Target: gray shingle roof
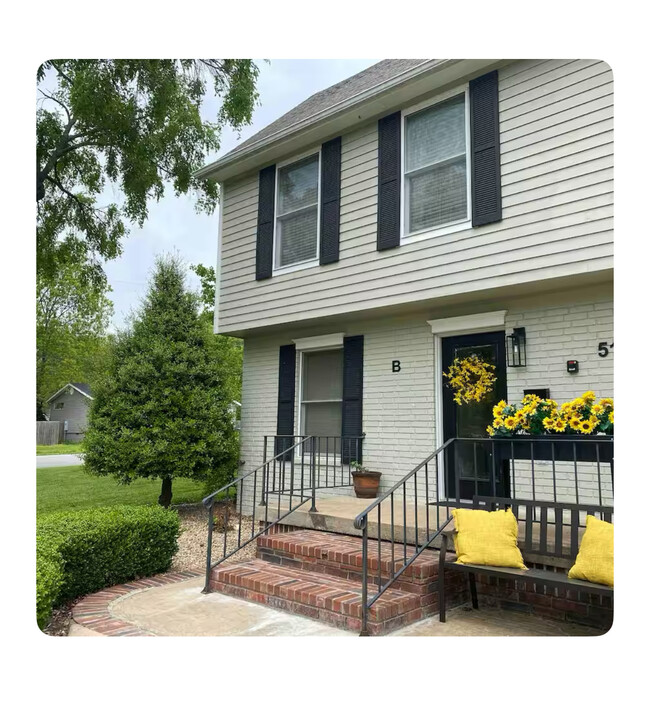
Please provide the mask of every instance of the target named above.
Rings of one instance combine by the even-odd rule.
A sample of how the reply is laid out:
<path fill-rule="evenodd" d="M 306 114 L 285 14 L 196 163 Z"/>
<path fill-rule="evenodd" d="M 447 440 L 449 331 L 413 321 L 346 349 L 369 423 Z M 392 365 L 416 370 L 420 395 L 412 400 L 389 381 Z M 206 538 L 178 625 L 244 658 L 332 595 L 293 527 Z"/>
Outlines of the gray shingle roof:
<path fill-rule="evenodd" d="M 85 383 L 81 383 L 73 382 L 69 384 L 71 384 L 78 389 L 87 394 L 92 397 L 92 393 L 89 384 Z"/>
<path fill-rule="evenodd" d="M 426 61 L 428 59 L 388 59 L 379 62 L 345 80 L 340 82 L 313 95 L 249 138 L 230 151 L 229 155 L 235 153 L 300 122 L 316 114 L 398 75 Z"/>

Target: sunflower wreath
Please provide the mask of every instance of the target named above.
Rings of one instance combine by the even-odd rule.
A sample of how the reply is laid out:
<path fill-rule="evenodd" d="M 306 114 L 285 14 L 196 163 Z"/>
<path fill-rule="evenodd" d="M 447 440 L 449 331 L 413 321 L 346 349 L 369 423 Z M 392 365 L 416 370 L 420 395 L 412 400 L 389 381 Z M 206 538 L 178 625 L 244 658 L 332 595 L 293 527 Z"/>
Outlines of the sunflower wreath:
<path fill-rule="evenodd" d="M 447 380 L 447 384 L 454 392 L 454 401 L 458 404 L 480 402 L 491 390 L 496 380 L 494 372 L 495 366 L 483 361 L 477 355 L 473 354 L 465 358 L 456 358 L 443 375 Z"/>

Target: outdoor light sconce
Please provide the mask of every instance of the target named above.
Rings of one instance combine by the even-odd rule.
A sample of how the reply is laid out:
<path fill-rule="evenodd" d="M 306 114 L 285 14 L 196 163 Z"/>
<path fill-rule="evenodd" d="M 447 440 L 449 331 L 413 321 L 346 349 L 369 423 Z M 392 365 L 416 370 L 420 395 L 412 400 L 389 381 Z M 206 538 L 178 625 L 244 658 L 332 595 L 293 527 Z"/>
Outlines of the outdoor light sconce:
<path fill-rule="evenodd" d="M 508 367 L 526 367 L 526 339 L 525 328 L 520 327 L 518 328 L 513 328 L 513 333 L 506 337 L 507 363 Z"/>

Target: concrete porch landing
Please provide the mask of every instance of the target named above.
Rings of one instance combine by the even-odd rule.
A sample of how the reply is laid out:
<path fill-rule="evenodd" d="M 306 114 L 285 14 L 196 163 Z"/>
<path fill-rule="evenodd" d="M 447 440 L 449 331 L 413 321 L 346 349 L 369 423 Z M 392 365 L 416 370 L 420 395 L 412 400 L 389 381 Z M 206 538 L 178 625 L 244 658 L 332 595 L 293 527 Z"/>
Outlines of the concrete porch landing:
<path fill-rule="evenodd" d="M 321 495 L 317 493 L 316 504 L 318 511 L 310 514 L 311 502 L 308 502 L 292 513 L 284 517 L 280 523 L 303 528 L 360 537 L 362 532 L 354 527 L 354 518 L 371 504 L 373 500 L 340 495 Z M 415 528 L 416 510 L 413 503 L 407 499 L 405 509 L 402 499 L 395 498 L 393 503 L 394 529 L 393 535 L 395 542 L 404 542 L 415 546 Z M 422 504 L 417 507 L 418 545 L 427 541 L 427 509 L 429 518 L 429 537 L 435 533 L 438 522 L 441 525 L 446 521 L 455 505 L 447 507 L 437 506 L 426 506 Z M 391 541 L 391 517 L 390 500 L 386 500 L 382 505 L 381 516 L 381 540 Z M 378 512 L 375 508 L 368 516 L 370 538 L 378 539 Z M 268 518 L 273 521 L 278 514 L 277 497 L 270 496 L 268 510 Z M 563 545 L 568 549 L 571 541 L 570 525 L 564 524 L 562 538 Z M 547 542 L 554 543 L 555 533 L 555 525 L 548 522 L 547 533 Z M 265 521 L 266 511 L 264 506 L 258 506 L 255 511 L 255 518 L 261 521 Z M 288 511 L 289 499 L 282 496 L 279 513 L 283 514 Z M 533 524 L 533 543 L 539 543 L 539 524 Z M 519 540 L 523 544 L 525 526 L 524 522 L 519 522 Z M 438 537 L 432 542 L 432 547 L 439 548 L 442 539 Z M 453 530 L 453 520 L 445 530 Z M 460 504 L 461 508 L 468 505 Z"/>
<path fill-rule="evenodd" d="M 303 505 L 299 509 L 283 518 L 281 524 L 354 536 L 361 536 L 361 531 L 354 527 L 354 518 L 372 503 L 373 499 L 361 499 L 349 496 L 317 495 L 316 501 L 317 513 L 310 513 L 311 501 Z M 405 510 L 402 499 L 395 498 L 393 506 L 394 520 L 394 538 L 396 542 L 404 542 L 404 532 L 407 544 L 415 544 L 415 528 L 416 510 L 413 503 L 407 500 Z M 437 527 L 437 508 L 441 526 L 448 517 L 446 507 L 429 506 L 428 510 L 429 514 L 429 532 L 432 536 Z M 381 539 L 391 541 L 390 515 L 390 499 L 382 505 L 381 520 Z M 427 507 L 422 505 L 417 508 L 418 536 L 418 543 L 425 543 L 427 532 L 426 527 Z M 376 508 L 368 515 L 369 537 L 377 539 L 378 535 L 378 512 Z M 270 496 L 268 511 L 269 520 L 274 520 L 278 512 L 277 497 Z M 265 507 L 258 506 L 255 512 L 255 518 L 264 521 L 266 513 Z M 280 505 L 280 513 L 286 513 L 289 506 L 288 498 L 282 497 Z M 441 539 L 434 541 L 436 547 Z"/>

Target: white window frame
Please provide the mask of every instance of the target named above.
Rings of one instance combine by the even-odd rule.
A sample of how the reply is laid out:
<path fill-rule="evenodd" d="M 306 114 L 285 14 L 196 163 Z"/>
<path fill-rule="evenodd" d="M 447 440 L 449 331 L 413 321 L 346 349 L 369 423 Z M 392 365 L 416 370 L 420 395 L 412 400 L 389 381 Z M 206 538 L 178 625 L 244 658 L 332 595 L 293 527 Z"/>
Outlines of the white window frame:
<path fill-rule="evenodd" d="M 313 267 L 319 265 L 320 251 L 320 218 L 321 196 L 322 166 L 321 147 L 319 147 L 295 156 L 276 164 L 274 207 L 273 253 L 273 276 L 289 273 Z M 276 265 L 277 224 L 279 216 L 278 212 L 279 192 L 279 171 L 283 168 L 314 155 L 318 153 L 318 169 L 317 206 L 317 221 L 316 254 L 315 258 L 290 265 L 280 266 Z"/>
<path fill-rule="evenodd" d="M 297 414 L 298 436 L 305 435 L 303 431 L 302 404 L 303 406 L 303 387 L 304 357 L 305 353 L 311 353 L 332 350 L 343 349 L 343 333 L 336 333 L 316 337 L 312 337 L 301 339 L 294 339 L 298 356 L 297 369 L 298 367 L 297 388 Z M 343 398 L 340 400 L 322 400 L 322 403 L 340 401 L 342 405 Z M 303 451 L 299 449 L 297 454 L 301 455 Z"/>
<path fill-rule="evenodd" d="M 465 85 L 446 92 L 412 106 L 402 111 L 401 116 L 401 158 L 400 223 L 400 245 L 466 230 L 471 227 L 471 214 L 472 210 L 471 191 L 471 148 L 470 115 L 469 84 Z M 409 116 L 452 98 L 461 94 L 465 94 L 465 127 L 466 161 L 467 215 L 464 219 L 421 230 L 410 234 L 408 233 L 408 215 L 407 180 L 405 172 L 406 148 L 406 121 Z"/>

